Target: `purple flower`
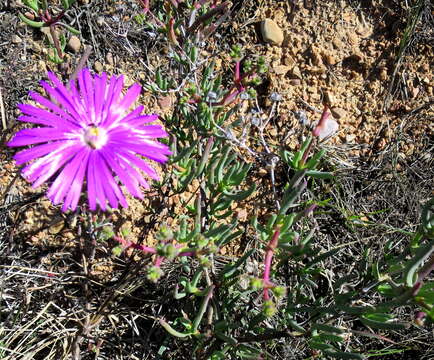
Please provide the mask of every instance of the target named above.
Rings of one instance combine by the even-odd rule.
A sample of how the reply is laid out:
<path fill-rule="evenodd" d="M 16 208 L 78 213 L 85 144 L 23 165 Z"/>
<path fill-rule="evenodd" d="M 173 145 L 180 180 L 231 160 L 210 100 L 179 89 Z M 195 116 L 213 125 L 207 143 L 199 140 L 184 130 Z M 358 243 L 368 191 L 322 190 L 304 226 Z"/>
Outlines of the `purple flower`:
<path fill-rule="evenodd" d="M 108 83 L 106 74 L 92 76 L 87 68 L 78 73 L 78 87 L 75 81 L 70 81 L 68 87 L 64 86 L 52 72 L 47 74 L 52 84 L 42 81 L 41 86 L 45 89 L 48 99 L 35 92 L 29 92 L 30 97 L 44 108 L 26 104 L 17 105 L 22 114 L 17 120 L 43 125 L 43 126 L 19 131 L 7 145 L 13 147 L 35 145 L 14 155 L 17 165 L 31 162 L 22 169 L 23 175 L 35 188 L 52 179 L 47 195 L 54 205 L 63 202 L 62 211 L 76 209 L 84 182 L 87 187 L 87 195 L 90 209 L 94 211 L 98 205 L 104 211 L 108 202 L 112 208 L 117 208 L 119 203 L 124 207 L 128 206 L 124 194 L 125 190 L 141 200 L 143 196 L 140 186 L 150 188 L 142 173 L 153 179 L 159 180 L 159 176 L 144 158 L 163 163 L 171 153 L 168 147 L 153 139 L 168 136 L 162 126 L 147 124 L 158 119 L 157 115 L 142 115 L 143 106 L 139 106 L 130 112 L 128 110 L 140 94 L 141 88 L 138 84 L 132 85 L 122 97 L 121 92 L 123 88 L 123 76 L 112 76 Z M 123 191 L 121 184 L 125 187 Z"/>

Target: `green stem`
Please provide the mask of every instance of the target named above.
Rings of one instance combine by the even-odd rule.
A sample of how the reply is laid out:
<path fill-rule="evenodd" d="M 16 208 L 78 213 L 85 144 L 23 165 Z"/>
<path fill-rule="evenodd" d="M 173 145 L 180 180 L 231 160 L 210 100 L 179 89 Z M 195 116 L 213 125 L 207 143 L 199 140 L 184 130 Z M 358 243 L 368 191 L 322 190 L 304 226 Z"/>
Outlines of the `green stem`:
<path fill-rule="evenodd" d="M 193 325 L 194 334 L 198 332 L 198 328 L 208 306 L 208 304 L 213 295 L 213 291 L 215 287 L 214 285 L 211 285 L 208 289 L 200 307 L 199 312 L 194 320 Z"/>

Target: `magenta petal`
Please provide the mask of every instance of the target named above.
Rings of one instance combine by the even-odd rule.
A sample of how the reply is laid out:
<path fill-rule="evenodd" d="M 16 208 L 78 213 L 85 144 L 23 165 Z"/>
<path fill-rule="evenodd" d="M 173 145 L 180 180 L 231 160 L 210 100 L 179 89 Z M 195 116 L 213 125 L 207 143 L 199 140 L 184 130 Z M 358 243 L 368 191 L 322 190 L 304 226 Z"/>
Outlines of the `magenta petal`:
<path fill-rule="evenodd" d="M 122 113 L 126 111 L 135 102 L 141 91 L 141 87 L 139 84 L 135 83 L 129 88 L 127 92 L 122 99 L 117 105 L 114 105 L 118 108 L 115 110 L 121 113 Z"/>
<path fill-rule="evenodd" d="M 124 121 L 127 121 L 129 125 L 133 127 L 137 127 L 144 124 L 155 121 L 158 119 L 158 115 L 152 114 L 150 115 L 144 115 L 138 116 L 134 118 L 130 119 L 124 119 Z"/>
<path fill-rule="evenodd" d="M 105 181 L 101 177 L 97 172 L 97 152 L 93 151 L 89 159 L 88 170 L 88 174 L 90 173 L 89 179 L 92 183 L 94 199 L 101 209 L 105 212 L 106 206 L 106 197 L 103 190 L 102 181 Z M 91 205 L 91 202 L 88 203 Z"/>
<path fill-rule="evenodd" d="M 113 208 L 117 208 L 118 206 L 118 202 L 115 194 L 113 189 L 110 185 L 109 181 L 107 181 L 108 179 L 109 172 L 107 168 L 106 164 L 103 158 L 102 159 L 100 155 L 97 151 L 96 154 L 96 168 L 95 170 L 101 175 L 99 176 L 105 180 L 101 181 L 101 185 L 107 198 L 109 201 L 110 206 Z"/>
<path fill-rule="evenodd" d="M 153 179 L 155 180 L 159 180 L 159 177 L 155 170 L 150 166 L 143 160 L 139 158 L 135 155 L 131 155 L 130 153 L 120 150 L 118 150 L 119 154 L 131 164 L 140 169 L 147 175 Z"/>
<path fill-rule="evenodd" d="M 87 155 L 87 152 L 82 152 L 76 154 L 67 164 L 59 174 L 47 193 L 47 196 L 51 199 L 54 204 L 60 203 L 67 195 L 71 190 L 71 186 L 78 171 L 83 162 L 84 157 Z"/>
<path fill-rule="evenodd" d="M 17 165 L 19 165 L 44 156 L 51 153 L 57 149 L 61 146 L 66 146 L 68 141 L 59 141 L 57 142 L 53 142 L 40 145 L 18 152 L 14 157 Z"/>
<path fill-rule="evenodd" d="M 131 176 L 126 170 L 125 165 L 129 164 L 123 161 L 116 155 L 108 149 L 104 149 L 106 150 L 101 154 L 105 159 L 114 172 L 119 178 L 126 187 L 129 192 L 135 197 L 139 198 L 143 198 L 143 195 L 138 185 L 139 183 L 134 176 Z"/>
<path fill-rule="evenodd" d="M 62 207 L 62 211 L 66 211 L 69 207 L 72 211 L 76 209 L 80 196 L 83 185 L 83 182 L 89 156 L 90 150 L 85 153 L 85 158 L 80 161 L 80 165 L 78 170 L 74 177 L 73 181 L 67 195 L 63 206 Z"/>
<path fill-rule="evenodd" d="M 140 115 L 144 108 L 144 106 L 142 105 L 140 105 L 121 119 L 120 124 L 126 124 L 131 120 L 136 118 Z"/>
<path fill-rule="evenodd" d="M 95 179 L 93 170 L 94 162 L 93 157 L 94 159 L 95 153 L 91 151 L 88 162 L 87 175 L 87 183 L 89 208 L 93 211 L 96 210 L 96 196 Z"/>
<path fill-rule="evenodd" d="M 102 73 L 101 77 L 96 76 L 95 79 L 95 90 L 94 95 L 95 111 L 96 117 L 99 117 L 101 113 L 105 94 L 105 90 L 107 85 L 107 77 L 105 73 Z"/>
<path fill-rule="evenodd" d="M 69 114 L 63 110 L 56 104 L 45 98 L 39 94 L 34 92 L 29 92 L 29 94 L 32 98 L 43 106 L 50 110 L 61 119 L 62 119 L 60 123 L 65 127 L 76 126 L 79 122 L 75 119 Z M 32 107 L 35 109 L 41 110 L 47 112 L 47 111 L 35 107 L 31 105 L 26 105 Z M 26 113 L 21 107 L 20 110 Z M 22 106 L 26 106 L 23 103 Z M 35 116 L 39 116 L 36 113 Z M 51 125 L 54 126 L 55 124 Z"/>
<path fill-rule="evenodd" d="M 48 155 L 25 167 L 22 171 L 23 175 L 28 178 L 29 182 L 34 182 L 32 186 L 36 188 L 53 176 L 55 173 L 77 153 L 77 148 L 71 147 L 61 151 L 57 150 L 55 153 Z"/>
<path fill-rule="evenodd" d="M 121 115 L 120 113 L 116 111 L 116 107 L 112 105 L 114 105 L 119 97 L 121 93 L 123 86 L 124 77 L 122 75 L 115 80 L 112 91 L 107 93 L 107 98 L 106 105 L 104 109 L 108 114 L 103 118 L 101 125 L 107 127 Z"/>
<path fill-rule="evenodd" d="M 102 164 L 101 169 L 103 176 L 106 178 L 107 182 L 107 186 L 109 187 L 116 197 L 110 202 L 112 208 L 116 208 L 117 206 L 117 200 L 120 200 L 119 201 L 124 208 L 128 207 L 128 204 L 122 192 L 113 177 L 110 170 L 108 169 L 107 164 L 102 154 L 99 154 L 100 158 L 100 163 Z"/>
<path fill-rule="evenodd" d="M 139 145 L 128 142 L 128 143 L 124 142 L 114 143 L 114 145 L 119 146 L 125 145 L 128 149 L 155 161 L 160 162 L 166 162 L 168 158 L 164 155 L 170 155 L 171 153 L 169 149 L 166 145 L 152 141 L 148 141 L 145 145 Z"/>
<path fill-rule="evenodd" d="M 41 84 L 49 95 L 53 98 L 55 98 L 60 105 L 70 114 L 75 118 L 78 118 L 79 116 L 73 104 L 70 99 L 71 99 L 71 94 L 63 85 L 53 74 L 49 73 L 51 76 L 49 75 L 50 80 L 57 86 L 54 90 L 49 84 L 44 81 L 41 81 Z"/>

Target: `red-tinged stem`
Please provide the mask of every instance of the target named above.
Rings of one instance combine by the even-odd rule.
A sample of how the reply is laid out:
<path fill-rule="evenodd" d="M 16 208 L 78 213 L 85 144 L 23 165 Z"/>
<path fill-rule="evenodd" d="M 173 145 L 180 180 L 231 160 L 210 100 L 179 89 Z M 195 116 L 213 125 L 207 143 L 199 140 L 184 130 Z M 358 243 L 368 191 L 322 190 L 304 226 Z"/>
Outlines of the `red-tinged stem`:
<path fill-rule="evenodd" d="M 236 61 L 234 75 L 234 80 L 235 84 L 238 84 L 240 82 L 241 78 L 240 73 L 241 61 L 237 60 L 239 61 Z"/>
<path fill-rule="evenodd" d="M 177 40 L 174 27 L 175 21 L 175 20 L 173 17 L 169 19 L 169 26 L 168 37 L 171 42 L 175 45 L 179 45 L 178 41 Z"/>
<path fill-rule="evenodd" d="M 204 23 L 215 15 L 219 13 L 225 13 L 227 8 L 229 7 L 229 2 L 225 2 L 220 5 L 214 8 L 213 8 L 203 15 L 198 18 L 187 30 L 187 34 L 190 34 L 197 30 Z"/>
<path fill-rule="evenodd" d="M 312 204 L 304 210 L 295 217 L 294 222 L 295 224 L 298 221 L 302 218 L 306 217 L 311 213 L 314 211 L 317 206 L 317 204 Z"/>
<path fill-rule="evenodd" d="M 61 11 L 55 18 L 51 18 L 51 16 L 48 17 L 47 21 L 45 21 L 45 24 L 48 26 L 54 25 L 64 16 L 65 12 L 66 11 Z M 47 12 L 49 15 L 48 11 L 47 9 Z"/>
<path fill-rule="evenodd" d="M 154 248 L 142 245 L 137 244 L 126 240 L 120 237 L 114 236 L 114 239 L 123 245 L 127 248 L 132 248 L 143 251 L 148 253 L 155 254 L 157 253 L 157 250 Z"/>
<path fill-rule="evenodd" d="M 324 104 L 324 107 L 322 115 L 320 120 L 317 126 L 313 129 L 312 134 L 314 136 L 318 137 L 321 131 L 326 125 L 326 123 L 330 115 L 329 111 L 328 113 L 328 108 L 327 104 Z"/>
<path fill-rule="evenodd" d="M 300 165 L 303 166 L 306 162 L 309 155 L 313 147 L 314 142 L 315 141 L 311 140 L 307 148 L 304 153 L 303 152 L 302 159 L 300 161 Z M 316 130 L 316 129 L 317 128 L 313 129 Z"/>
<path fill-rule="evenodd" d="M 265 301 L 269 300 L 269 297 L 270 299 L 269 293 L 270 275 L 273 255 L 274 255 L 274 251 L 277 247 L 280 233 L 280 228 L 276 228 L 276 229 L 270 241 L 267 246 L 264 263 L 264 272 L 263 276 L 264 290 L 263 296 Z"/>
<path fill-rule="evenodd" d="M 231 89 L 220 102 L 219 102 L 215 105 L 221 105 L 225 106 L 231 104 L 239 94 L 245 90 L 244 88 L 243 90 L 237 89 Z"/>
<path fill-rule="evenodd" d="M 432 254 L 430 258 L 426 263 L 421 269 L 419 272 L 418 279 L 419 282 L 423 282 L 426 277 L 434 270 L 434 254 Z"/>
<path fill-rule="evenodd" d="M 160 28 L 164 28 L 165 26 L 163 22 L 161 21 L 150 11 L 149 0 L 139 0 L 139 3 L 142 5 L 144 14 L 146 15 L 148 12 L 154 21 Z"/>
<path fill-rule="evenodd" d="M 157 256 L 155 260 L 154 265 L 156 267 L 160 267 L 165 258 L 161 256 Z"/>
<path fill-rule="evenodd" d="M 192 257 L 196 255 L 196 252 L 194 251 L 185 251 L 187 252 L 182 252 L 178 254 L 179 257 L 186 256 L 190 256 Z"/>
<path fill-rule="evenodd" d="M 63 58 L 63 54 L 57 34 L 55 30 L 55 23 L 53 23 L 49 26 L 51 37 L 52 35 L 53 42 L 56 49 L 58 55 L 61 60 Z"/>
<path fill-rule="evenodd" d="M 427 263 L 423 266 L 419 272 L 418 279 L 416 283 L 414 285 L 412 289 L 412 295 L 414 298 L 418 294 L 424 283 L 424 279 L 434 270 L 434 255 L 433 253 Z"/>

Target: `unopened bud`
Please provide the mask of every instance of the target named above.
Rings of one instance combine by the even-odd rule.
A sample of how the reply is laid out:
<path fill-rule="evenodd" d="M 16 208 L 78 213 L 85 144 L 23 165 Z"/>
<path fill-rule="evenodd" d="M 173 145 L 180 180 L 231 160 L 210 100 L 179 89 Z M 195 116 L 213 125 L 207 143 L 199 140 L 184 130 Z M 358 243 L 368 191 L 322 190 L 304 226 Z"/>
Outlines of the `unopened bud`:
<path fill-rule="evenodd" d="M 286 288 L 282 286 L 275 286 L 271 289 L 276 298 L 281 298 L 285 296 L 286 294 Z"/>
<path fill-rule="evenodd" d="M 162 253 L 167 259 L 172 260 L 178 255 L 179 251 L 173 244 L 166 244 L 163 249 Z"/>
<path fill-rule="evenodd" d="M 173 233 L 171 229 L 166 225 L 162 225 L 156 235 L 156 237 L 159 241 L 163 241 L 164 242 L 173 239 Z"/>
<path fill-rule="evenodd" d="M 250 287 L 255 291 L 257 291 L 263 289 L 263 280 L 259 278 L 251 278 L 250 281 Z"/>
<path fill-rule="evenodd" d="M 163 273 L 160 267 L 155 266 L 151 266 L 153 267 L 148 268 L 147 273 L 147 278 L 149 281 L 156 282 L 160 279 L 163 274 Z"/>
<path fill-rule="evenodd" d="M 265 316 L 267 317 L 271 317 L 275 314 L 277 310 L 274 303 L 273 304 L 272 300 L 268 300 L 263 303 L 263 307 L 262 311 Z"/>

